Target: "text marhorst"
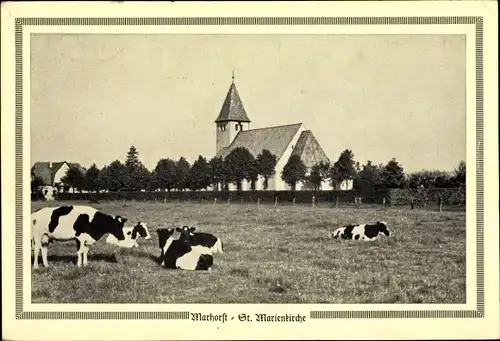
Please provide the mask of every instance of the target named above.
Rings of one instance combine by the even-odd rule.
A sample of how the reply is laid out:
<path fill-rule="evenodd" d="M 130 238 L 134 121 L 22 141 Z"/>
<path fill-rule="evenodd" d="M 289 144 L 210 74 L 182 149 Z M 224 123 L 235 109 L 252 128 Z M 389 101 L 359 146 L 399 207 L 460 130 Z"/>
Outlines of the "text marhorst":
<path fill-rule="evenodd" d="M 243 313 L 239 314 L 235 317 L 229 317 L 227 313 L 218 314 L 208 313 L 191 313 L 191 321 L 216 322 L 226 323 L 229 319 L 234 320 L 240 322 L 296 322 L 300 323 L 305 322 L 306 316 L 298 314 L 255 314 L 253 319 L 251 315 Z"/>

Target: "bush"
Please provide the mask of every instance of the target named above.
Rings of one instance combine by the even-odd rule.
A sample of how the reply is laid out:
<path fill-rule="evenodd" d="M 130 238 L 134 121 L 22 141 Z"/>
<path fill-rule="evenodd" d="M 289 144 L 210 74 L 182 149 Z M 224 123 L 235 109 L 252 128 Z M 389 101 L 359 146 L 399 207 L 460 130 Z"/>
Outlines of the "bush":
<path fill-rule="evenodd" d="M 422 207 L 433 205 L 439 206 L 439 197 L 442 197 L 444 205 L 455 206 L 465 206 L 466 196 L 465 189 L 462 187 L 457 187 L 453 188 L 445 188 L 423 189 L 390 189 L 390 202 L 392 206 L 397 206 L 410 205 L 412 197 L 413 198 L 415 206 Z"/>

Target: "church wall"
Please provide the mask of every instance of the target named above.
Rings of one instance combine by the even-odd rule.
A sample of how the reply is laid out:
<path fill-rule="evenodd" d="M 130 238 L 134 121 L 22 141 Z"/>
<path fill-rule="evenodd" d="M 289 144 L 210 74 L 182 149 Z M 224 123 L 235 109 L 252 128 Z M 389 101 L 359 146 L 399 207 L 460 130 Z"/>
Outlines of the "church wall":
<path fill-rule="evenodd" d="M 281 179 L 281 174 L 293 151 L 293 149 L 297 142 L 301 134 L 305 129 L 303 125 L 301 125 L 296 134 L 293 138 L 280 159 L 278 161 L 276 167 L 276 173 L 274 177 L 274 181 L 273 182 L 274 188 L 269 187 L 270 190 L 288 190 L 289 186 Z"/>

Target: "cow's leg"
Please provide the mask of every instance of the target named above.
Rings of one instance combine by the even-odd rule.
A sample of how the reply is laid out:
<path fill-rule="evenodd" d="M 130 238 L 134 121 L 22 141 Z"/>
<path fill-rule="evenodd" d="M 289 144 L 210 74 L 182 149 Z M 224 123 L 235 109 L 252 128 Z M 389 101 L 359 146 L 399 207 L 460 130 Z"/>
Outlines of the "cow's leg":
<path fill-rule="evenodd" d="M 76 251 L 77 259 L 77 266 L 80 267 L 82 266 L 82 246 L 83 244 L 77 237 L 76 241 L 77 253 Z"/>
<path fill-rule="evenodd" d="M 35 239 L 34 246 L 34 250 L 33 250 L 34 255 L 33 266 L 34 269 L 38 269 L 39 268 L 38 261 L 39 254 L 41 246 L 39 240 Z"/>
<path fill-rule="evenodd" d="M 48 246 L 50 243 L 50 237 L 46 234 L 44 234 L 41 239 L 41 248 L 42 262 L 44 267 L 49 267 L 47 256 Z"/>
<path fill-rule="evenodd" d="M 83 251 L 82 253 L 83 261 L 83 265 L 85 268 L 88 264 L 88 261 L 87 256 L 89 251 L 89 247 L 88 246 L 84 246 L 82 247 Z"/>
<path fill-rule="evenodd" d="M 44 246 L 41 247 L 42 262 L 44 267 L 49 267 L 48 261 L 47 259 L 47 255 L 48 247 Z"/>

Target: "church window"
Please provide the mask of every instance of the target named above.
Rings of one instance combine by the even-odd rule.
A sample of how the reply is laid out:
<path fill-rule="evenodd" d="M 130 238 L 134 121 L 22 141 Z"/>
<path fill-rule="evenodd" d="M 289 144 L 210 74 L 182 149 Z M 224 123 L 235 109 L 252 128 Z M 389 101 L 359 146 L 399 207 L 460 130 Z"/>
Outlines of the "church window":
<path fill-rule="evenodd" d="M 239 128 L 238 124 L 235 124 L 235 130 L 238 131 L 238 126 Z"/>

